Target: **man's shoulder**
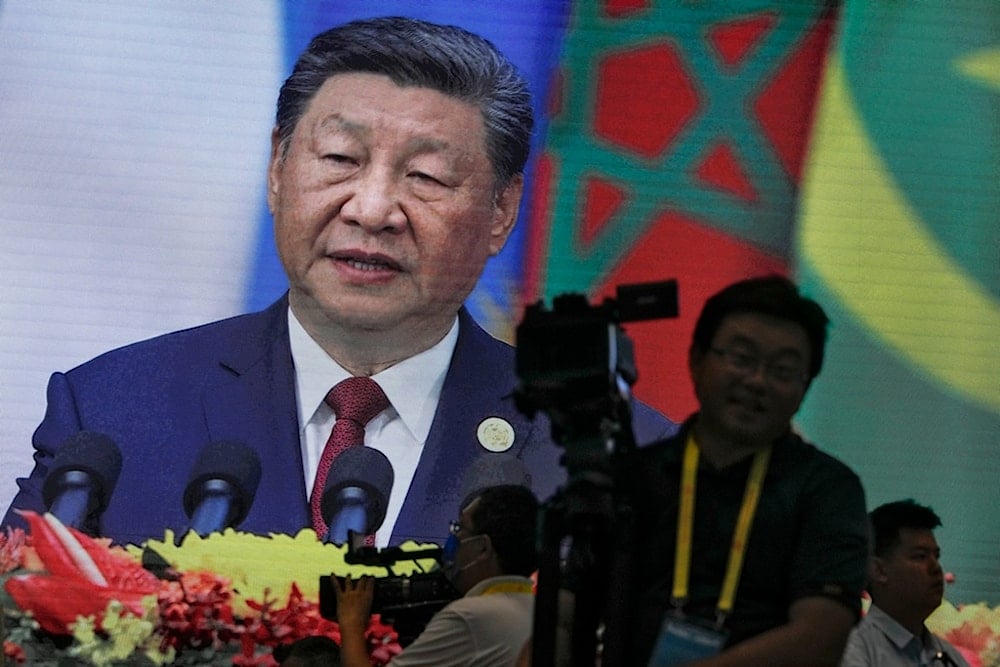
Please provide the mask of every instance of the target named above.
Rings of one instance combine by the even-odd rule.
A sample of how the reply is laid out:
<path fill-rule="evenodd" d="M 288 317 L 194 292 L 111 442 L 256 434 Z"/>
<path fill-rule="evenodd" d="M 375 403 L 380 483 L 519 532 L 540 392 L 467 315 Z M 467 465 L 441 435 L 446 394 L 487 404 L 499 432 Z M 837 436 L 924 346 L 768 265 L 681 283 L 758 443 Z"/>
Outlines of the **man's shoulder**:
<path fill-rule="evenodd" d="M 512 345 L 495 337 L 482 326 L 466 309 L 462 308 L 458 313 L 459 327 L 459 336 L 456 345 L 455 358 L 463 362 L 473 360 L 477 363 L 484 363 L 497 370 L 502 370 L 513 375 L 515 371 L 516 350 Z"/>
<path fill-rule="evenodd" d="M 672 422 L 663 417 L 664 421 L 670 424 L 670 428 L 658 438 L 644 442 L 637 437 L 638 447 L 635 454 L 639 460 L 649 463 L 655 460 L 663 461 L 677 459 L 686 441 L 687 434 L 692 420 L 690 419 L 679 425 Z"/>
<path fill-rule="evenodd" d="M 846 463 L 832 454 L 823 450 L 795 431 L 780 440 L 774 450 L 774 465 L 780 469 L 797 472 L 806 472 L 828 476 L 856 480 L 860 483 L 860 479 L 853 469 Z"/>
<path fill-rule="evenodd" d="M 237 344 L 244 350 L 251 348 L 273 336 L 275 327 L 284 327 L 285 300 L 281 299 L 266 310 L 241 314 L 162 334 L 113 349 L 103 353 L 69 371 L 70 376 L 85 375 L 91 373 L 106 373 L 118 367 L 133 367 L 145 364 L 174 363 L 187 363 L 205 356 L 217 356 L 220 351 Z"/>

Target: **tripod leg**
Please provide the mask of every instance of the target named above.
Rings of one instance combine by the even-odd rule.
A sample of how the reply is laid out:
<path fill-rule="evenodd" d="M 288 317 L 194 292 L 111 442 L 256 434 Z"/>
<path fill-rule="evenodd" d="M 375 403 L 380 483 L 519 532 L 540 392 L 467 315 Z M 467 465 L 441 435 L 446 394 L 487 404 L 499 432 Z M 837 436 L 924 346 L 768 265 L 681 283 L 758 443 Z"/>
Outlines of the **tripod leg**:
<path fill-rule="evenodd" d="M 556 630 L 559 614 L 559 593 L 561 585 L 561 558 L 560 549 L 563 533 L 563 507 L 557 496 L 544 511 L 541 522 L 541 543 L 539 557 L 539 565 L 533 624 L 532 651 L 532 667 L 554 667 L 556 658 Z"/>

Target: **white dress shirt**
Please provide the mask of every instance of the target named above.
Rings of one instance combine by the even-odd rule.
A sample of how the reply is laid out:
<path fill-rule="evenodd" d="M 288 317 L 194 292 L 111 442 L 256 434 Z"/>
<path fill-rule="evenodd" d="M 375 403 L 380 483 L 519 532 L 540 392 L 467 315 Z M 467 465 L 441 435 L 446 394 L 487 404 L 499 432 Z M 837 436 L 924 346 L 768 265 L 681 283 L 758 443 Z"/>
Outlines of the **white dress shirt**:
<path fill-rule="evenodd" d="M 868 612 L 851 632 L 841 663 L 841 667 L 969 667 L 968 663 L 953 646 L 923 627 L 923 637 L 916 637 L 880 608 L 872 603 Z"/>
<path fill-rule="evenodd" d="M 384 522 L 376 533 L 375 542 L 378 547 L 387 546 L 416 469 L 436 411 L 441 391 L 458 335 L 458 318 L 440 343 L 423 352 L 398 363 L 372 377 L 380 386 L 392 404 L 366 425 L 365 445 L 381 451 L 391 462 L 394 473 L 394 481 Z M 335 422 L 335 415 L 323 400 L 334 385 L 350 376 L 349 372 L 339 365 L 310 337 L 289 308 L 288 319 L 291 352 L 295 371 L 300 440 L 306 490 L 311 492 L 321 454 Z M 445 525 L 442 529 L 443 537 L 447 529 Z"/>

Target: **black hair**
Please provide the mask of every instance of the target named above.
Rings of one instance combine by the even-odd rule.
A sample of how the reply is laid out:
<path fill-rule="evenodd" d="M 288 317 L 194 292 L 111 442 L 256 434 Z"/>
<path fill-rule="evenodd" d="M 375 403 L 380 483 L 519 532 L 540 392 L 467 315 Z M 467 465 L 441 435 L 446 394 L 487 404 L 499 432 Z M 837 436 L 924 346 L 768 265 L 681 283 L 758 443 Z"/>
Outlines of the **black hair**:
<path fill-rule="evenodd" d="M 301 638 L 291 643 L 276 646 L 273 651 L 273 657 L 280 664 L 294 664 L 301 667 L 335 667 L 340 664 L 340 647 L 334 640 L 326 636 L 316 635 Z"/>
<path fill-rule="evenodd" d="M 535 496 L 529 488 L 519 485 L 501 485 L 483 488 L 475 497 L 478 501 L 471 515 L 474 533 L 488 535 L 494 551 L 497 555 L 502 571 L 506 574 L 529 576 L 537 567 L 536 527 L 539 504 Z"/>
<path fill-rule="evenodd" d="M 818 375 L 822 367 L 829 320 L 822 308 L 817 302 L 802 295 L 796 285 L 786 277 L 777 274 L 743 280 L 729 285 L 708 299 L 699 316 L 693 334 L 692 347 L 702 352 L 709 351 L 715 335 L 726 317 L 735 313 L 754 313 L 794 322 L 803 328 L 810 343 L 811 355 L 809 366 L 809 376 L 810 380 Z"/>
<path fill-rule="evenodd" d="M 502 191 L 516 174 L 522 173 L 528 157 L 533 118 L 529 88 L 526 81 L 511 62 L 488 40 L 456 26 L 441 25 L 404 17 L 381 17 L 350 22 L 317 35 L 298 59 L 291 74 L 283 84 L 277 101 L 276 124 L 283 155 L 287 149 L 294 130 L 312 98 L 330 77 L 341 73 L 362 72 L 386 75 L 397 85 L 427 87 L 480 108 L 486 132 L 486 151 L 493 167 L 497 192 Z"/>
<path fill-rule="evenodd" d="M 932 530 L 942 525 L 939 516 L 929 507 L 921 505 L 911 499 L 907 499 L 884 504 L 873 510 L 869 516 L 871 524 L 874 554 L 883 558 L 901 543 L 900 530 L 904 528 L 922 530 Z"/>

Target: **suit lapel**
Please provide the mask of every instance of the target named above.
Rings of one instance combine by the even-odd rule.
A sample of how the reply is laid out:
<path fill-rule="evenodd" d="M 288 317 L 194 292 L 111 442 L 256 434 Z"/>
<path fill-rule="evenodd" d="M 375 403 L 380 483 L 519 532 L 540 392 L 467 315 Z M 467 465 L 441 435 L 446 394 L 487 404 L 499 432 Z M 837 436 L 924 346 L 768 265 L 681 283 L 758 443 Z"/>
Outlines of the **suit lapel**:
<path fill-rule="evenodd" d="M 288 338 L 287 317 L 287 298 L 282 298 L 266 310 L 253 317 L 249 325 L 229 339 L 220 358 L 219 380 L 209 384 L 203 395 L 206 421 L 211 441 L 232 440 L 244 443 L 258 453 L 262 467 L 262 478 L 252 506 L 240 529 L 258 533 L 277 532 L 293 535 L 308 525 L 307 504 L 299 438 L 294 373 Z"/>
<path fill-rule="evenodd" d="M 506 453 L 516 455 L 528 440 L 532 427 L 531 423 L 516 410 L 511 397 L 516 381 L 513 350 L 490 336 L 478 326 L 464 308 L 459 314 L 459 337 L 442 390 L 435 416 L 416 471 L 393 532 L 392 544 L 410 539 L 423 542 L 444 540 L 450 519 L 456 518 L 466 471 L 476 458 L 489 453 L 479 442 L 476 431 L 484 418 L 492 416 L 500 417 L 512 425 L 515 431 L 514 447 Z"/>

